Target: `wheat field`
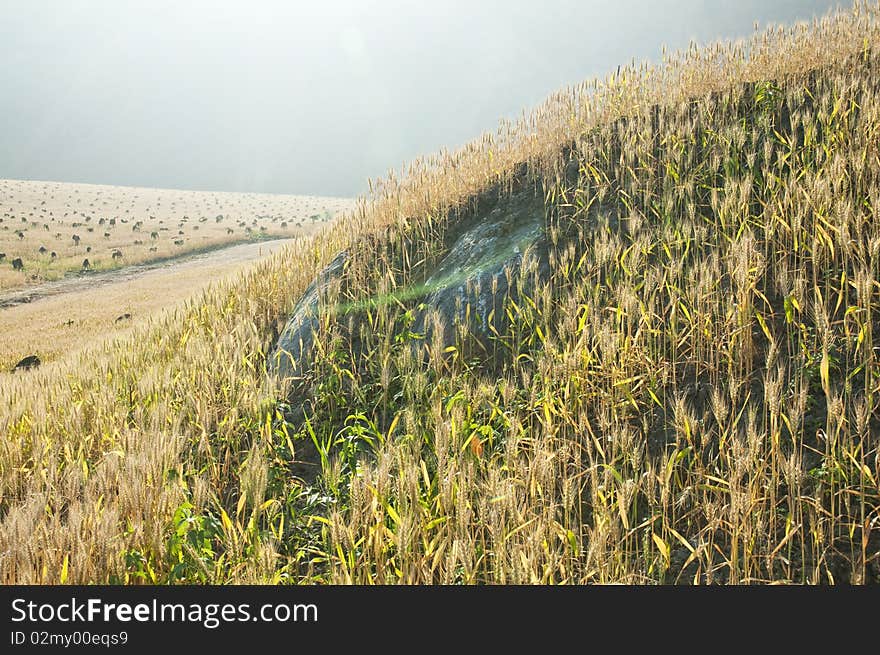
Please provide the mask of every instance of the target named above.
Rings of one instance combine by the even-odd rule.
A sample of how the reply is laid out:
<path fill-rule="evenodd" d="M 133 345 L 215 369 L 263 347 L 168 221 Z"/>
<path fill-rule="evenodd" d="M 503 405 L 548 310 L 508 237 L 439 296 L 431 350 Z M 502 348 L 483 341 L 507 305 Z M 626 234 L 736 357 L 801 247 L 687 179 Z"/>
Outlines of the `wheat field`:
<path fill-rule="evenodd" d="M 617 74 L 561 90 L 539 108 L 454 152 L 441 152 L 373 183 L 370 196 L 330 227 L 293 245 L 241 277 L 114 342 L 0 383 L 0 578 L 7 583 L 514 583 L 859 584 L 880 582 L 880 458 L 878 454 L 879 359 L 872 339 L 880 307 L 880 140 L 880 4 L 861 4 L 810 24 L 757 32 L 748 42 L 717 44 L 668 55 L 661 65 L 633 64 Z M 545 200 L 552 273 L 525 301 L 505 303 L 511 326 L 497 335 L 500 362 L 467 355 L 467 332 L 449 349 L 409 331 L 417 301 L 408 294 L 447 247 L 445 236 L 483 193 L 503 197 L 527 189 Z M 327 309 L 322 318 L 301 418 L 293 419 L 279 381 L 267 375 L 265 361 L 276 332 L 312 278 L 343 248 L 350 260 L 340 305 L 381 297 L 389 302 L 364 303 L 358 355 L 346 340 L 346 313 Z"/>

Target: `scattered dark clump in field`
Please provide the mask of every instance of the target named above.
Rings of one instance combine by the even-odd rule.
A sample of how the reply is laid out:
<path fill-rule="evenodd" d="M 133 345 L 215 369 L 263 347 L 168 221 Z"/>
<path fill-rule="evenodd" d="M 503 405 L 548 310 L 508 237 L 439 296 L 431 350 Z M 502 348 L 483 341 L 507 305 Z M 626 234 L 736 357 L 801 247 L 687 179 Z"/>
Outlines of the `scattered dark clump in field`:
<path fill-rule="evenodd" d="M 39 357 L 35 355 L 29 355 L 18 362 L 13 368 L 13 372 L 18 371 L 23 371 L 28 370 L 39 367 L 41 365 L 41 361 Z"/>
<path fill-rule="evenodd" d="M 83 247 L 124 251 L 126 265 L 134 265 L 188 254 L 191 250 L 231 246 L 258 236 L 267 239 L 281 239 L 303 236 L 304 231 L 278 227 L 273 218 L 265 209 L 270 206 L 276 215 L 304 218 L 308 208 L 315 202 L 331 216 L 351 205 L 348 199 L 287 195 L 205 192 L 164 189 L 135 189 L 123 187 L 0 179 L 0 206 L 4 210 L 1 222 L 21 219 L 22 228 L 10 231 L 8 225 L 2 225 L 0 246 L 11 258 L 21 258 L 25 268 L 37 268 L 41 279 L 57 280 L 77 271 Z M 228 230 L 221 220 L 207 221 L 207 210 L 221 208 L 230 213 L 223 215 L 257 221 L 253 236 Z M 179 224 L 182 237 L 198 233 L 199 240 L 189 239 L 182 248 L 159 236 L 166 222 Z M 30 286 L 30 276 L 4 275 L 0 272 L 0 292 Z M 94 263 L 97 269 L 114 266 L 114 260 L 110 257 Z M 54 241 L 51 247 L 42 242 L 40 234 L 51 235 Z M 44 256 L 52 249 L 58 256 L 48 261 Z M 193 225 L 192 213 L 198 214 L 199 225 Z M 150 234 L 151 245 L 140 234 Z M 43 221 L 31 220 L 38 216 Z"/>

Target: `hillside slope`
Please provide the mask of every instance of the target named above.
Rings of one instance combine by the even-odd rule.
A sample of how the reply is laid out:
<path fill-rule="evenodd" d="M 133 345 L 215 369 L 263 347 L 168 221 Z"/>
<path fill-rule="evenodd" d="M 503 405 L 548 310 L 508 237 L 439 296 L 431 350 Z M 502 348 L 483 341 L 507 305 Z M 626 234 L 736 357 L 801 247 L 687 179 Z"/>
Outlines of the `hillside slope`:
<path fill-rule="evenodd" d="M 880 458 L 878 454 L 878 362 L 873 340 L 879 307 L 880 203 L 880 7 L 872 4 L 812 25 L 758 34 L 749 44 L 693 49 L 656 68 L 628 68 L 618 77 L 562 91 L 533 113 L 461 150 L 412 164 L 403 178 L 377 182 L 370 201 L 323 233 L 114 348 L 26 375 L 0 390 L 1 579 L 19 582 L 344 582 L 463 583 L 716 582 L 875 583 L 880 581 Z M 460 227 L 523 194 L 543 203 L 549 274 L 525 284 L 536 253 L 521 258 L 525 275 L 513 275 L 487 349 L 465 322 L 450 342 L 426 337 L 418 322 L 432 274 L 450 251 Z M 312 350 L 292 385 L 266 374 L 267 358 L 289 314 L 315 276 L 342 251 L 347 252 L 344 272 L 319 295 Z"/>

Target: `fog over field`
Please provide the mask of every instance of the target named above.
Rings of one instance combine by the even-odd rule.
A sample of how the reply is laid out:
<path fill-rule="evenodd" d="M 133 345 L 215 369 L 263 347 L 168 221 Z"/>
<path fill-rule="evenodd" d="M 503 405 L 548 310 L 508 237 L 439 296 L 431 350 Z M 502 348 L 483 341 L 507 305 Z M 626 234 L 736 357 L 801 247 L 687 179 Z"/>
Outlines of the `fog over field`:
<path fill-rule="evenodd" d="M 692 38 L 702 42 L 751 34 L 754 23 L 792 22 L 823 14 L 839 3 L 828 0 L 684 0 L 650 3 L 598 0 L 401 2 L 390 0 L 331 0 L 320 2 L 147 2 L 3 0 L 0 24 L 0 90 L 0 178 L 29 179 L 191 189 L 350 196 L 366 191 L 368 181 L 417 156 L 465 143 L 507 116 L 514 117 L 561 86 L 606 73 L 633 59 L 659 60 L 662 43 L 673 49 L 685 47 Z"/>

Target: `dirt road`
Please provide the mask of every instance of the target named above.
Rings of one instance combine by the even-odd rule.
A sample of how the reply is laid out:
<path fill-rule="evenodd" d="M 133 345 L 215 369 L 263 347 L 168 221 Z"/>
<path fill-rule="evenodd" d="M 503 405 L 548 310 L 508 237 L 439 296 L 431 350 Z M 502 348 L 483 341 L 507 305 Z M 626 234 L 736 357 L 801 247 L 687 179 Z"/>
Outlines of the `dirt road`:
<path fill-rule="evenodd" d="M 246 263 L 270 254 L 293 240 L 287 239 L 277 239 L 204 250 L 200 252 L 164 260 L 128 266 L 109 271 L 95 272 L 84 272 L 69 275 L 63 279 L 44 283 L 24 289 L 0 293 L 0 310 L 50 297 L 92 289 L 96 289 L 103 286 L 135 280 L 153 273 L 168 274 L 178 272 L 184 273 L 190 269 L 200 267 L 209 262 L 215 266 L 222 266 Z"/>
<path fill-rule="evenodd" d="M 107 339 L 122 336 L 138 324 L 164 311 L 172 311 L 210 285 L 230 279 L 284 246 L 289 240 L 284 239 L 239 245 L 151 264 L 131 266 L 113 271 L 76 276 L 21 291 L 0 294 L 0 372 L 9 369 L 24 356 L 35 354 L 45 363 L 63 358 L 85 347 Z"/>

